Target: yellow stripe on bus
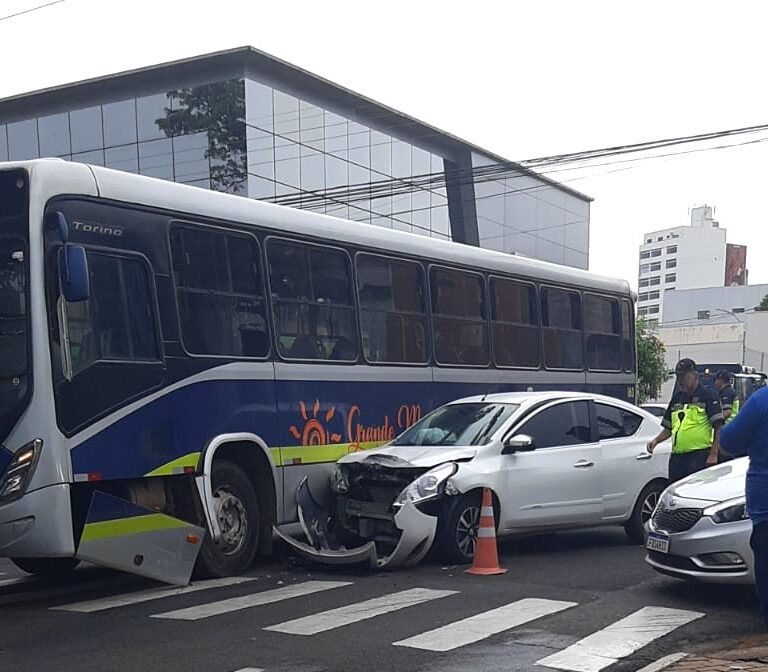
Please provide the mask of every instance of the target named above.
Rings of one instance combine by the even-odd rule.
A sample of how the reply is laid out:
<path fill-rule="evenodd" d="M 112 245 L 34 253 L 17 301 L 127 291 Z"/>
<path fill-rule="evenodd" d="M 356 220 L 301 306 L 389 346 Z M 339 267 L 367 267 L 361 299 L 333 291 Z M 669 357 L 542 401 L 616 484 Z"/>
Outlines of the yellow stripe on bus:
<path fill-rule="evenodd" d="M 356 444 L 347 443 L 304 446 L 291 446 L 272 449 L 273 458 L 277 466 L 289 466 L 299 464 L 314 464 L 335 462 L 349 453 L 372 449 L 384 445 L 387 441 L 375 441 Z"/>
<path fill-rule="evenodd" d="M 200 458 L 201 452 L 193 452 L 195 453 L 190 453 L 158 467 L 144 476 L 147 477 L 174 475 L 174 470 L 184 469 L 191 467 L 196 469 Z"/>
<path fill-rule="evenodd" d="M 148 514 L 139 516 L 89 523 L 85 525 L 81 538 L 81 543 L 109 538 L 127 536 L 146 532 L 191 527 L 190 524 L 163 514 Z"/>

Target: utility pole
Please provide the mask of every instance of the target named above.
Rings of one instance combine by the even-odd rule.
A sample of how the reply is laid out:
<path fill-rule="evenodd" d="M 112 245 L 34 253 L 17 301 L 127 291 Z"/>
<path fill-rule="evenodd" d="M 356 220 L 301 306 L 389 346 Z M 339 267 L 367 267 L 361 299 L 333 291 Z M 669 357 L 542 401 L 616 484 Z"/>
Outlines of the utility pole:
<path fill-rule="evenodd" d="M 716 308 L 715 311 L 725 313 L 730 315 L 738 322 L 742 325 L 742 342 L 741 365 L 743 368 L 746 364 L 746 323 L 735 313 L 733 311 L 721 308 Z"/>

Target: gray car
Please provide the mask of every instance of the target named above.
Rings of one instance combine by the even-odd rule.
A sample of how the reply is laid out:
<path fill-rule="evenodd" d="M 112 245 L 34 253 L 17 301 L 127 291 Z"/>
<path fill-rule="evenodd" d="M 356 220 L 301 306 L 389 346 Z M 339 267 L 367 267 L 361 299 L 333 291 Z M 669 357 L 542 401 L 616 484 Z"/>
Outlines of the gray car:
<path fill-rule="evenodd" d="M 662 495 L 652 517 L 647 524 L 646 561 L 657 571 L 676 578 L 713 583 L 747 584 L 754 581 L 752 552 L 749 543 L 752 527 L 746 513 L 745 492 L 745 480 L 749 458 L 739 458 L 704 470 L 669 486 Z"/>

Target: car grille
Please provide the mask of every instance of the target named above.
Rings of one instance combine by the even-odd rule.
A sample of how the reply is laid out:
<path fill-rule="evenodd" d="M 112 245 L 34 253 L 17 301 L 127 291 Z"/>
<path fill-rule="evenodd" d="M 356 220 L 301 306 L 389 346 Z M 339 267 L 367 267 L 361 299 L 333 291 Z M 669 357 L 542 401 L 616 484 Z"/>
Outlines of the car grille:
<path fill-rule="evenodd" d="M 653 516 L 653 523 L 656 528 L 671 533 L 683 532 L 692 528 L 698 520 L 702 517 L 703 513 L 701 509 L 685 508 L 684 509 L 668 510 L 657 510 Z"/>

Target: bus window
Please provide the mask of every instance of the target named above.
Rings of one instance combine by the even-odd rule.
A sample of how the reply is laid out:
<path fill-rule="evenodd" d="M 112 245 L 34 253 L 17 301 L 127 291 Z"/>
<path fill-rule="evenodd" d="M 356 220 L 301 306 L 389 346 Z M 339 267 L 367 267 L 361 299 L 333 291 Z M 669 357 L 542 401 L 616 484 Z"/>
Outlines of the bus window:
<path fill-rule="evenodd" d="M 623 300 L 621 305 L 622 321 L 622 345 L 623 367 L 626 372 L 634 372 L 635 368 L 635 344 L 631 305 L 629 301 Z"/>
<path fill-rule="evenodd" d="M 70 354 L 73 374 L 79 373 L 98 361 L 156 361 L 160 359 L 150 280 L 145 264 L 141 260 L 88 251 L 88 256 L 92 293 L 87 301 L 76 303 L 67 303 L 67 326 Z"/>
<path fill-rule="evenodd" d="M 356 260 L 363 352 L 367 362 L 425 364 L 428 360 L 428 346 L 424 274 L 419 264 L 412 262 L 371 255 L 360 254 Z"/>
<path fill-rule="evenodd" d="M 479 274 L 446 269 L 433 268 L 430 273 L 430 277 L 436 360 L 442 364 L 485 366 L 490 360 L 488 332 L 486 319 L 485 294 L 483 279 Z"/>
<path fill-rule="evenodd" d="M 606 371 L 622 371 L 622 324 L 619 301 L 611 298 L 589 294 L 584 295 L 584 319 L 585 325 L 587 366 L 589 370 Z"/>
<path fill-rule="evenodd" d="M 543 330 L 545 366 L 550 369 L 582 370 L 583 366 L 583 356 L 581 304 L 578 292 L 549 287 L 541 287 L 541 313 Z"/>
<path fill-rule="evenodd" d="M 220 356 L 265 358 L 269 351 L 269 344 L 264 299 L 260 277 L 258 243 L 252 236 L 190 227 L 174 227 L 171 231 L 171 250 L 176 283 L 183 345 L 190 354 Z"/>
<path fill-rule="evenodd" d="M 314 360 L 356 361 L 358 349 L 349 259 L 345 253 L 336 249 L 272 240 L 267 245 L 270 285 L 278 351 L 284 359 Z"/>
<path fill-rule="evenodd" d="M 492 332 L 494 355 L 497 366 L 506 367 L 538 368 L 541 362 L 539 320 L 535 286 L 529 284 L 493 277 L 490 280 L 490 293 Z"/>

